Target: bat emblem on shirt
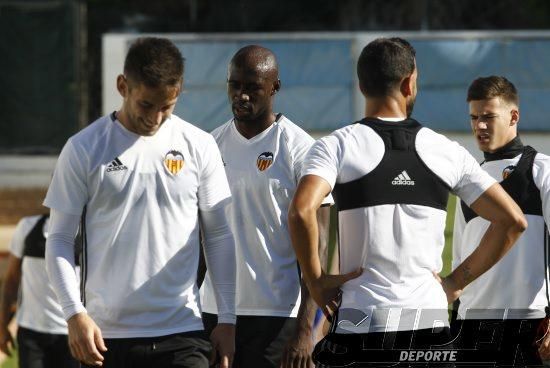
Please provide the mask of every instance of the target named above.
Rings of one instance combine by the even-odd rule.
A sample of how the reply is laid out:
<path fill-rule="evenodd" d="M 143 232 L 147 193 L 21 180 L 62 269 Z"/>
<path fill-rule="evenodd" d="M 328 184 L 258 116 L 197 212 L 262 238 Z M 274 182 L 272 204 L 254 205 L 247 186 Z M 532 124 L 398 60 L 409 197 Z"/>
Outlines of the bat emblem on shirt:
<path fill-rule="evenodd" d="M 268 168 L 270 167 L 273 162 L 273 153 L 271 152 L 262 152 L 258 157 L 256 163 L 257 166 L 260 171 L 264 171 Z"/>
<path fill-rule="evenodd" d="M 513 171 L 515 170 L 516 166 L 512 165 L 510 165 L 503 169 L 502 176 L 503 180 L 508 178 Z"/>
<path fill-rule="evenodd" d="M 182 153 L 176 150 L 171 150 L 165 155 L 164 160 L 164 164 L 168 171 L 173 175 L 175 175 L 183 168 L 184 164 L 184 158 Z"/>

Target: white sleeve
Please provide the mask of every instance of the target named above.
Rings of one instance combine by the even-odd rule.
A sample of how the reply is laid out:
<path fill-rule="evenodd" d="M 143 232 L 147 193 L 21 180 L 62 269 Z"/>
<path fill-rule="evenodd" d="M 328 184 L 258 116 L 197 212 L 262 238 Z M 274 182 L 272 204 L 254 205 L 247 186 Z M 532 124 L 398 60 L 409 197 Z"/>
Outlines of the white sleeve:
<path fill-rule="evenodd" d="M 337 136 L 333 134 L 318 140 L 314 143 L 308 152 L 304 161 L 302 169 L 302 176 L 311 175 L 316 175 L 326 180 L 333 189 L 339 173 L 340 165 L 342 158 L 342 151 L 339 146 L 339 141 Z"/>
<path fill-rule="evenodd" d="M 78 313 L 87 311 L 80 300 L 79 284 L 75 270 L 74 245 L 75 235 L 78 229 L 80 219 L 79 215 L 66 214 L 62 212 L 52 209 L 50 214 L 49 233 L 46 243 L 46 264 L 49 280 L 53 287 L 63 311 L 66 320 Z"/>
<path fill-rule="evenodd" d="M 231 196 L 230 188 L 227 179 L 221 155 L 218 147 L 213 137 L 209 133 L 207 137 L 208 141 L 203 152 L 199 186 L 198 192 L 199 204 L 201 210 L 209 211 L 217 206 L 226 202 Z"/>
<path fill-rule="evenodd" d="M 475 159 L 467 150 L 460 146 L 461 150 L 459 152 L 462 157 L 462 170 L 459 181 L 453 188 L 453 192 L 457 195 L 469 206 L 476 200 L 491 186 L 496 183 L 496 180 L 489 175 L 486 171 L 482 169 L 478 162 Z"/>
<path fill-rule="evenodd" d="M 292 163 L 295 181 L 296 185 L 301 178 L 304 160 L 309 150 L 312 146 L 315 140 L 305 133 L 300 136 L 297 135 L 295 140 L 288 143 L 289 147 L 288 148 L 292 155 Z"/>
<path fill-rule="evenodd" d="M 462 247 L 463 249 L 462 240 L 463 234 L 465 226 L 466 225 L 464 216 L 462 211 L 461 202 L 459 198 L 455 198 L 456 202 L 454 222 L 452 244 L 452 255 L 453 253 L 452 262 L 452 270 L 456 269 L 463 261 L 462 256 Z"/>
<path fill-rule="evenodd" d="M 293 155 L 293 166 L 296 185 L 298 184 L 301 178 L 303 171 L 304 162 L 307 154 L 310 149 L 315 141 L 309 135 L 300 142 L 294 145 L 294 147 L 289 147 L 294 150 Z M 330 194 L 323 199 L 322 205 L 331 205 L 335 203 L 331 194 Z"/>
<path fill-rule="evenodd" d="M 25 244 L 25 239 L 29 232 L 33 228 L 29 224 L 28 218 L 22 218 L 18 223 L 16 227 L 10 242 L 10 253 L 14 255 L 15 257 L 19 258 L 23 257 L 24 248 Z"/>
<path fill-rule="evenodd" d="M 84 207 L 88 201 L 88 196 L 86 167 L 87 157 L 86 152 L 78 152 L 70 138 L 65 145 L 57 161 L 53 177 L 44 202 L 44 206 L 66 213 L 80 216 Z"/>
<path fill-rule="evenodd" d="M 236 271 L 235 246 L 234 239 L 227 220 L 225 209 L 228 203 L 209 211 L 201 211 L 200 214 L 204 240 L 205 259 L 210 276 L 216 301 L 218 313 L 218 322 L 236 324 L 235 305 Z"/>
<path fill-rule="evenodd" d="M 547 226 L 550 233 L 550 157 L 539 153 L 536 156 L 533 167 L 533 175 L 535 184 L 538 188 L 540 192 L 542 205 L 542 209 L 544 220 Z"/>
<path fill-rule="evenodd" d="M 486 190 L 496 182 L 488 173 L 483 170 L 473 156 L 463 147 L 456 142 L 449 139 L 443 135 L 435 132 L 428 128 L 423 128 L 418 132 L 415 144 L 418 153 L 423 162 L 438 176 L 448 185 L 452 192 L 462 199 L 468 206 L 481 196 Z"/>

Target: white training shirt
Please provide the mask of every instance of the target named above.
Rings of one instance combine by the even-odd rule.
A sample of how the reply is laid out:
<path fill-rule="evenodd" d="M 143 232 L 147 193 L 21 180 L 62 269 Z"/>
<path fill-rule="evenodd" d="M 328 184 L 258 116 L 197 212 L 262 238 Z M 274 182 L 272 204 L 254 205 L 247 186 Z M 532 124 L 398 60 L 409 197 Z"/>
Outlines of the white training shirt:
<path fill-rule="evenodd" d="M 45 259 L 36 257 L 23 256 L 25 245 L 25 240 L 27 236 L 41 218 L 42 215 L 35 216 L 23 217 L 17 225 L 10 244 L 10 252 L 16 257 L 22 260 L 22 273 L 20 287 L 19 302 L 16 315 L 17 325 L 29 329 L 43 333 L 54 334 L 67 334 L 67 325 L 53 288 L 49 282 L 46 270 Z M 48 220 L 46 220 L 42 230 L 45 237 L 47 237 Z"/>
<path fill-rule="evenodd" d="M 544 310 L 548 303 L 545 288 L 544 233 L 544 221 L 550 224 L 550 157 L 537 152 L 533 166 L 533 177 L 536 187 L 540 190 L 542 205 L 543 217 L 527 214 L 528 227 L 508 253 L 494 266 L 467 286 L 460 297 L 459 318 L 478 319 L 520 319 L 541 318 L 545 316 Z M 457 202 L 453 238 L 453 270 L 475 250 L 490 223 L 478 216 L 466 224 L 460 203 Z M 503 170 L 517 164 L 522 155 L 512 158 L 485 162 L 481 167 L 499 182 L 503 180 Z"/>
<path fill-rule="evenodd" d="M 284 116 L 279 114 L 276 122 L 264 131 L 249 140 L 238 132 L 233 119 L 211 132 L 220 148 L 233 198 L 231 205 L 226 210 L 236 242 L 237 277 L 236 300 L 236 315 L 244 315 L 296 317 L 300 301 L 300 275 L 295 254 L 290 241 L 287 220 L 288 209 L 299 181 L 304 157 L 314 140 L 311 136 Z M 216 303 L 212 292 L 211 279 L 207 277 L 201 289 L 201 298 L 204 312 L 217 313 Z M 324 202 L 332 204 L 332 198 L 328 197 Z"/>
<path fill-rule="evenodd" d="M 150 337 L 203 329 L 196 285 L 196 278 L 199 255 L 199 227 L 198 214 L 216 210 L 230 201 L 230 192 L 217 145 L 211 135 L 173 115 L 165 121 L 156 134 L 150 137 L 137 135 L 127 130 L 113 115 L 101 118 L 68 140 L 58 160 L 53 179 L 44 202 L 46 206 L 65 214 L 80 215 L 86 205 L 84 229 L 83 267 L 84 299 L 87 311 L 101 329 L 104 337 L 115 338 Z M 233 305 L 227 305 L 222 314 L 234 315 Z M 57 294 L 64 294 L 61 285 Z"/>
<path fill-rule="evenodd" d="M 370 207 L 356 208 L 339 212 L 340 273 L 347 273 L 362 267 L 364 271 L 360 277 L 345 283 L 341 288 L 343 293 L 335 333 L 360 333 L 422 329 L 448 325 L 446 296 L 439 282 L 434 277 L 432 272 L 441 272 L 446 211 L 426 206 L 407 204 L 384 204 Z M 384 156 L 385 148 L 383 141 L 373 128 L 357 123 L 338 130 L 316 142 L 308 154 L 304 164 L 303 175 L 316 175 L 326 180 L 333 189 L 336 183 L 346 183 L 362 177 L 377 167 Z M 462 146 L 423 126 L 417 134 L 415 146 L 420 159 L 456 194 L 470 204 L 495 182 Z M 396 181 L 403 170 L 396 166 Z"/>

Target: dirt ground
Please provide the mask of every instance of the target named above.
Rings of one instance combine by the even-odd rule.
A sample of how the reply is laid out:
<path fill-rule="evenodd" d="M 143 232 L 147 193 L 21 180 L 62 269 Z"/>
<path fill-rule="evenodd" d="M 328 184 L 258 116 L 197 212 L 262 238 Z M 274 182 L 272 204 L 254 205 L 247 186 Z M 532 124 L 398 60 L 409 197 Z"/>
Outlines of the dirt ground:
<path fill-rule="evenodd" d="M 46 188 L 28 188 L 20 189 L 2 188 L 0 191 L 0 280 L 4 273 L 10 241 L 16 224 L 23 216 L 27 216 L 46 213 L 47 209 L 41 205 L 46 193 Z"/>
<path fill-rule="evenodd" d="M 47 209 L 41 205 L 46 193 L 46 188 L 26 188 L 20 189 L 2 188 L 0 191 L 0 225 L 15 225 L 21 217 L 26 216 L 46 213 Z"/>

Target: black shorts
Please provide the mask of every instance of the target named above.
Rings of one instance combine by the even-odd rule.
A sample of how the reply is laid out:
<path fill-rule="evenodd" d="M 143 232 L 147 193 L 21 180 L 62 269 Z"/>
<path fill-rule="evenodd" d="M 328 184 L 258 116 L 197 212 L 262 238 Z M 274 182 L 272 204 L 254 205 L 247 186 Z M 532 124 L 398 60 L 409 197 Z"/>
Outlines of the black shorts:
<path fill-rule="evenodd" d="M 236 349 L 233 367 L 244 368 L 266 368 L 279 367 L 284 347 L 295 331 L 296 327 L 296 318 L 264 316 L 237 316 L 236 329 Z M 212 330 L 217 324 L 217 316 L 213 314 L 203 313 L 203 320 L 207 333 L 210 334 Z"/>
<path fill-rule="evenodd" d="M 543 319 L 507 320 L 480 320 L 470 319 L 468 320 L 456 320 L 451 323 L 452 334 L 456 336 L 457 346 L 463 355 L 462 360 L 467 360 L 479 362 L 475 367 L 543 367 L 542 363 L 538 355 L 537 339 L 543 335 L 537 337 L 537 330 Z"/>
<path fill-rule="evenodd" d="M 211 346 L 204 331 L 193 331 L 164 336 L 141 338 L 135 338 L 105 339 L 105 343 L 108 351 L 102 354 L 105 358 L 102 368 L 177 368 L 207 368 L 210 356 Z"/>
<path fill-rule="evenodd" d="M 18 327 L 17 336 L 19 363 L 19 368 L 60 368 L 58 367 L 77 368 L 81 365 L 71 357 L 70 351 L 68 345 L 68 340 L 67 335 L 61 334 L 54 334 L 44 333 L 22 327 Z"/>
<path fill-rule="evenodd" d="M 316 345 L 313 355 L 313 359 L 317 367 L 418 367 L 454 367 L 457 354 L 449 328 L 444 328 L 409 331 L 387 332 L 360 334 L 342 334 L 330 333 Z"/>

